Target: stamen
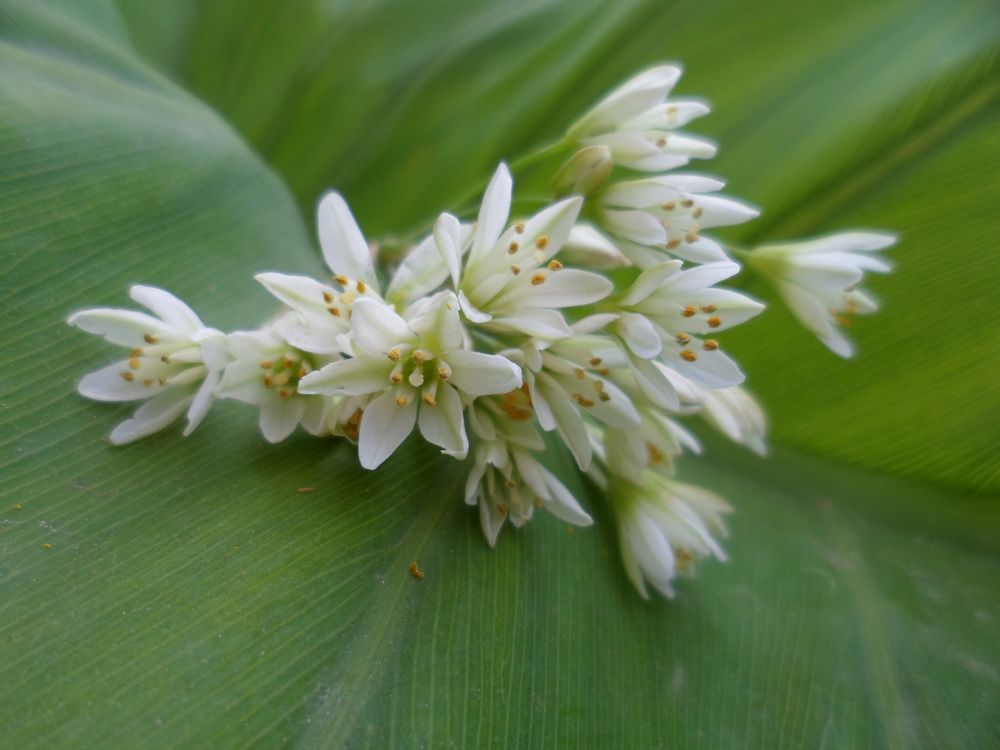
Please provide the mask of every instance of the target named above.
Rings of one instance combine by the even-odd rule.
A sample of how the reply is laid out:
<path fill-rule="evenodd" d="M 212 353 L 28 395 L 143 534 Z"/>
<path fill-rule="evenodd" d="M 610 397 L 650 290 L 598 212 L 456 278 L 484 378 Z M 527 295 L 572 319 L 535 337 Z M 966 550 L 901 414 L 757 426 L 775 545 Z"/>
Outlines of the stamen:
<path fill-rule="evenodd" d="M 160 359 L 161 359 L 161 362 L 165 363 L 169 363 L 170 361 L 169 356 L 167 355 L 162 355 Z"/>
<path fill-rule="evenodd" d="M 715 328 L 719 327 L 722 323 L 722 319 L 718 316 L 711 316 L 707 321 L 707 325 L 711 328 Z"/>
<path fill-rule="evenodd" d="M 132 372 L 128 371 L 120 372 L 120 375 L 125 381 L 130 382 L 134 381 L 134 376 Z"/>
<path fill-rule="evenodd" d="M 511 265 L 510 269 L 513 275 L 518 275 L 521 271 L 520 265 L 514 264 L 512 265 Z"/>
<path fill-rule="evenodd" d="M 564 267 L 562 263 L 557 260 L 553 259 L 548 265 L 548 269 L 554 272 L 560 270 Z"/>
<path fill-rule="evenodd" d="M 283 388 L 278 391 L 279 398 L 286 399 L 291 395 L 290 391 L 284 388 Z"/>
<path fill-rule="evenodd" d="M 657 446 L 651 442 L 647 442 L 646 444 L 649 460 L 651 464 L 656 465 L 662 463 L 664 456 Z"/>
<path fill-rule="evenodd" d="M 534 273 L 531 278 L 531 285 L 539 285 L 543 283 L 546 279 L 545 274 L 541 273 Z"/>
<path fill-rule="evenodd" d="M 701 310 L 705 313 L 712 313 L 717 310 L 717 306 L 713 304 L 707 304 L 701 306 Z"/>
<path fill-rule="evenodd" d="M 387 358 L 393 361 L 397 361 L 402 357 L 401 352 L 399 348 L 393 346 L 387 353 Z"/>
<path fill-rule="evenodd" d="M 362 279 L 356 282 L 356 287 L 359 294 L 364 294 L 367 288 L 365 283 Z"/>
<path fill-rule="evenodd" d="M 146 343 L 151 345 L 159 343 L 159 339 L 155 336 L 151 334 L 144 334 L 143 338 Z"/>
<path fill-rule="evenodd" d="M 451 376 L 452 372 L 450 367 L 445 363 L 441 363 L 436 370 L 437 376 L 442 380 L 447 380 Z"/>
<path fill-rule="evenodd" d="M 140 361 L 137 357 L 133 357 L 129 359 L 129 367 L 134 370 L 139 369 L 140 365 Z"/>
<path fill-rule="evenodd" d="M 703 213 L 703 209 L 700 207 L 696 207 L 692 212 L 692 216 L 697 219 L 701 217 Z"/>
<path fill-rule="evenodd" d="M 144 379 L 142 384 L 146 387 L 151 387 L 154 381 L 151 379 Z"/>
<path fill-rule="evenodd" d="M 274 383 L 273 379 L 269 374 L 263 378 L 263 383 L 265 387 L 269 388 L 273 387 Z"/>
<path fill-rule="evenodd" d="M 355 293 L 349 292 L 345 292 L 340 295 L 340 299 L 343 304 L 348 305 L 352 304 L 356 297 Z"/>
<path fill-rule="evenodd" d="M 282 372 L 273 378 L 274 383 L 280 386 L 284 386 L 288 383 L 290 378 L 287 372 Z"/>
<path fill-rule="evenodd" d="M 143 356 L 143 349 L 139 348 L 131 350 L 130 355 L 129 353 L 130 358 L 141 357 Z"/>
<path fill-rule="evenodd" d="M 674 249 L 680 246 L 681 243 L 680 240 L 672 239 L 665 244 L 666 249 Z"/>
<path fill-rule="evenodd" d="M 515 232 L 518 234 L 522 234 L 524 232 L 525 228 L 525 227 L 524 223 L 518 223 L 514 225 Z"/>
<path fill-rule="evenodd" d="M 590 364 L 595 367 L 600 365 L 602 361 L 602 357 L 598 357 L 594 356 L 596 357 L 592 357 L 589 361 Z"/>
<path fill-rule="evenodd" d="M 687 345 L 691 340 L 690 336 L 685 333 L 677 333 L 675 338 L 679 344 L 683 345 Z"/>
<path fill-rule="evenodd" d="M 340 317 L 341 315 L 339 308 L 331 306 L 327 308 L 328 312 L 335 317 Z"/>
<path fill-rule="evenodd" d="M 683 317 L 693 317 L 696 313 L 696 308 L 692 305 L 687 305 L 682 312 Z"/>
<path fill-rule="evenodd" d="M 534 504 L 536 508 L 541 508 L 543 507 L 543 503 L 540 497 L 536 496 L 535 496 L 533 500 L 533 504 Z"/>
<path fill-rule="evenodd" d="M 547 235 L 542 235 L 537 238 L 535 244 L 539 249 L 545 249 L 549 241 Z"/>
<path fill-rule="evenodd" d="M 585 377 L 585 371 L 581 368 L 578 367 L 573 370 L 575 375 L 578 380 L 583 380 Z"/>
<path fill-rule="evenodd" d="M 429 406 L 436 406 L 436 400 L 434 394 L 429 391 L 425 391 L 422 397 L 423 401 Z"/>
<path fill-rule="evenodd" d="M 708 351 L 714 351 L 719 348 L 719 344 L 716 340 L 712 339 L 708 339 L 703 342 L 703 348 Z"/>
<path fill-rule="evenodd" d="M 697 232 L 689 232 L 685 237 L 685 242 L 689 244 L 696 242 L 699 238 Z"/>
<path fill-rule="evenodd" d="M 272 360 L 264 360 L 260 362 L 260 367 L 263 369 L 268 370 L 272 369 L 274 365 Z"/>
<path fill-rule="evenodd" d="M 662 204 L 661 208 L 666 211 L 673 211 L 676 206 L 674 202 L 667 202 Z"/>
<path fill-rule="evenodd" d="M 409 401 L 408 397 L 404 395 L 398 395 L 395 400 L 396 404 L 400 407 L 404 407 L 408 405 Z"/>
<path fill-rule="evenodd" d="M 508 249 L 508 253 L 512 255 L 516 253 L 519 249 L 519 244 L 515 241 L 510 243 Z"/>
<path fill-rule="evenodd" d="M 680 205 L 686 208 L 691 208 L 694 204 L 693 200 L 688 198 L 680 201 Z"/>
<path fill-rule="evenodd" d="M 697 360 L 697 356 L 692 350 L 684 349 L 680 351 L 680 356 L 685 360 L 689 362 L 693 362 Z"/>
<path fill-rule="evenodd" d="M 335 300 L 332 294 L 326 291 L 322 291 L 322 296 L 325 303 L 329 305 Z"/>
<path fill-rule="evenodd" d="M 665 137 L 661 137 L 655 142 L 657 147 L 661 148 L 665 147 L 667 143 L 667 139 Z"/>
<path fill-rule="evenodd" d="M 403 379 L 401 368 L 398 367 L 390 373 L 390 381 L 394 384 L 400 384 Z"/>
<path fill-rule="evenodd" d="M 342 286 L 346 286 L 349 280 L 346 276 L 340 275 L 334 275 L 332 279 Z"/>
<path fill-rule="evenodd" d="M 426 359 L 426 353 L 419 349 L 414 351 L 411 357 L 414 363 L 418 365 L 422 365 Z"/>
<path fill-rule="evenodd" d="M 598 395 L 599 399 L 603 402 L 605 402 L 610 401 L 611 397 L 607 392 L 603 391 L 601 391 Z"/>

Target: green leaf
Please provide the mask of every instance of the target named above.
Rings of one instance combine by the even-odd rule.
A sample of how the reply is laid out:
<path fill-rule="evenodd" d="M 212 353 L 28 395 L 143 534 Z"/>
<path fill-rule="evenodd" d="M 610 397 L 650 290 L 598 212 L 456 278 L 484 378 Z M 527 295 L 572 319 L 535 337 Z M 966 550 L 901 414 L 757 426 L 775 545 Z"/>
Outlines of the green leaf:
<path fill-rule="evenodd" d="M 105 1 L 0 3 L 0 259 L 3 263 L 0 390 L 0 679 L 6 687 L 0 722 L 10 747 L 328 746 L 411 747 L 990 747 L 1000 742 L 994 714 L 1000 698 L 998 517 L 995 509 L 997 388 L 991 386 L 992 285 L 998 271 L 985 243 L 996 228 L 996 9 L 986 2 L 799 5 L 586 3 L 454 4 L 240 3 L 124 3 L 129 29 Z M 710 126 L 727 148 L 716 168 L 772 216 L 742 239 L 791 236 L 864 224 L 900 230 L 899 273 L 878 285 L 887 313 L 858 326 L 863 356 L 847 370 L 777 312 L 733 344 L 774 414 L 777 440 L 826 456 L 821 460 L 781 446 L 766 463 L 711 440 L 706 462 L 687 462 L 684 477 L 721 491 L 734 503 L 728 564 L 706 563 L 672 602 L 642 602 L 620 572 L 612 518 L 563 456 L 558 473 L 588 497 L 598 524 L 572 531 L 548 515 L 486 547 L 474 511 L 461 504 L 463 466 L 413 441 L 376 474 L 363 472 L 348 444 L 297 436 L 277 448 L 262 442 L 249 409 L 224 401 L 189 439 L 170 432 L 115 450 L 104 437 L 130 410 L 81 400 L 74 381 L 112 356 L 105 345 L 65 326 L 65 315 L 88 304 L 124 304 L 127 285 L 139 280 L 170 288 L 221 329 L 256 325 L 274 310 L 251 276 L 260 269 L 322 274 L 307 218 L 322 187 L 343 188 L 370 233 L 394 232 L 430 218 L 505 159 L 541 144 L 612 83 L 664 56 L 685 59 L 691 76 L 683 91 L 710 93 L 720 111 Z M 291 193 L 220 116 L 137 57 L 128 39 L 220 110 L 283 177 Z"/>

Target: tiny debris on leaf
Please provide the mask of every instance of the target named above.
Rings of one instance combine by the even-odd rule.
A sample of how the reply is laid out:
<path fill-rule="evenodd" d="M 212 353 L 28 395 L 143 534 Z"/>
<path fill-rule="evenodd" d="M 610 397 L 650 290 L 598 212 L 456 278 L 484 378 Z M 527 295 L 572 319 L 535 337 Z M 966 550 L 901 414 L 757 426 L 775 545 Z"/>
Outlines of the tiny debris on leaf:
<path fill-rule="evenodd" d="M 311 493 L 315 491 L 315 487 L 300 487 L 295 491 L 299 494 L 307 494 Z"/>
<path fill-rule="evenodd" d="M 419 579 L 423 579 L 425 574 L 418 566 L 417 562 L 413 561 L 409 566 L 409 572 L 412 577 Z"/>
<path fill-rule="evenodd" d="M 43 545 L 42 543 L 42 548 L 46 550 L 50 550 L 53 549 L 53 545 L 50 543 L 44 543 Z"/>
<path fill-rule="evenodd" d="M 19 503 L 17 504 L 15 504 L 14 509 L 17 510 L 21 510 L 23 507 L 23 505 Z"/>

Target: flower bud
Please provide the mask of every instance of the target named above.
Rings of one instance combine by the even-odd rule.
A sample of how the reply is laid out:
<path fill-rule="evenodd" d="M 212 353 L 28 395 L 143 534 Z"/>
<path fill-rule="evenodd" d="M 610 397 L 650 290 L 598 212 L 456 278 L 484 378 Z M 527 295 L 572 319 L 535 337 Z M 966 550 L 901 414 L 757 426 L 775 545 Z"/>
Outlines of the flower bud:
<path fill-rule="evenodd" d="M 561 168 L 554 179 L 553 186 L 556 195 L 576 194 L 589 195 L 602 186 L 610 175 L 614 165 L 611 153 L 607 147 L 598 145 L 584 148 L 576 152 Z"/>

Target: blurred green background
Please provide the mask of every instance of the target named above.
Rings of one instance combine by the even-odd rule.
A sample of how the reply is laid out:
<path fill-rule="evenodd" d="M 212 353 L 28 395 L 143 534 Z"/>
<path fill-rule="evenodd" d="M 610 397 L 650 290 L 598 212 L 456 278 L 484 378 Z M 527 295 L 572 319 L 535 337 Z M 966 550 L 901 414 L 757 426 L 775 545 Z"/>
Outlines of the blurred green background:
<path fill-rule="evenodd" d="M 10 747 L 950 747 L 1000 745 L 1000 460 L 1000 324 L 996 238 L 1000 229 L 1000 8 L 994 0 L 839 2 L 460 2 L 0 0 L 0 341 L 6 366 L 0 369 L 0 729 Z M 707 96 L 715 111 L 693 128 L 720 141 L 720 157 L 701 168 L 729 180 L 728 191 L 763 208 L 762 217 L 726 237 L 746 244 L 860 227 L 898 231 L 897 273 L 871 282 L 885 310 L 854 325 L 860 356 L 842 363 L 797 326 L 781 307 L 726 337 L 772 417 L 774 453 L 766 462 L 716 440 L 682 474 L 724 493 L 735 505 L 727 565 L 706 564 L 673 602 L 642 602 L 621 574 L 611 521 L 590 488 L 575 480 L 599 524 L 573 533 L 547 516 L 485 547 L 475 513 L 461 504 L 462 467 L 413 441 L 377 475 L 361 472 L 348 446 L 298 436 L 278 447 L 264 445 L 247 410 L 225 402 L 190 439 L 167 433 L 122 450 L 108 447 L 105 436 L 128 410 L 88 403 L 72 392 L 77 377 L 112 357 L 107 347 L 64 326 L 65 315 L 88 304 L 124 304 L 127 285 L 140 280 L 176 291 L 218 328 L 254 325 L 273 309 L 251 278 L 256 270 L 322 273 L 310 218 L 318 195 L 330 186 L 343 191 L 369 237 L 424 224 L 487 178 L 499 159 L 513 160 L 554 138 L 600 94 L 643 67 L 666 59 L 685 64 L 680 94 Z M 419 583 L 405 573 L 412 559 L 428 573 Z M 537 190 L 542 176 L 525 174 L 520 184 Z"/>

